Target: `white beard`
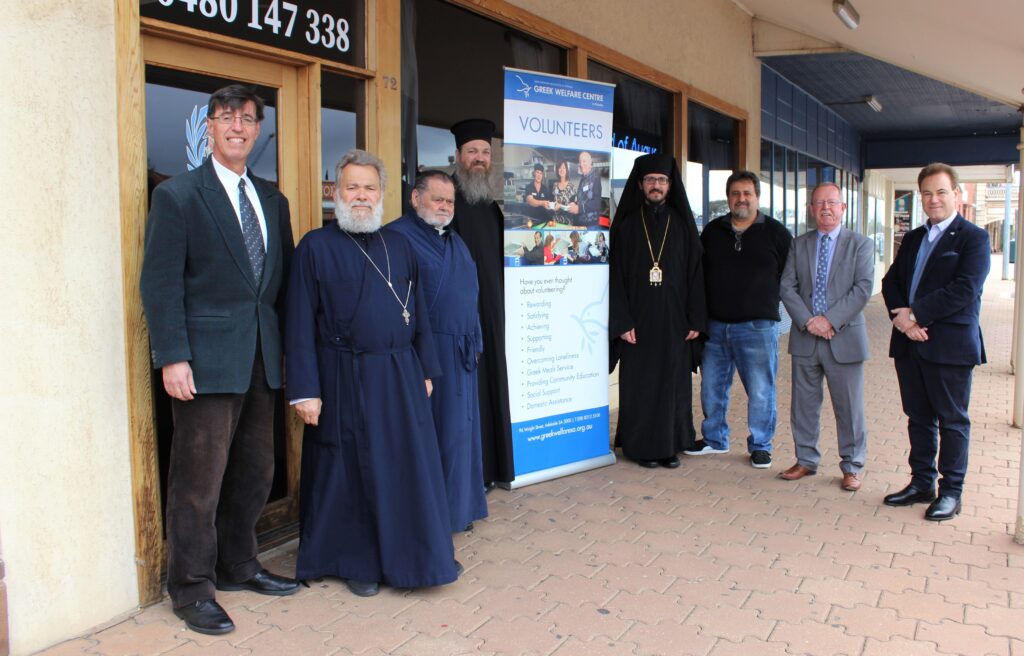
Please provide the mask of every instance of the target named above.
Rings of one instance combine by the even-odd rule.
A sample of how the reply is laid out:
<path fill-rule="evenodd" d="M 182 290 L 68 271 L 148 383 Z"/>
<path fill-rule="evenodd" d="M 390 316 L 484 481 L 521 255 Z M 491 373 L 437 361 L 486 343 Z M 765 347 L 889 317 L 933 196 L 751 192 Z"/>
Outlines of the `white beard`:
<path fill-rule="evenodd" d="M 418 210 L 417 211 L 418 216 L 425 222 L 432 227 L 441 232 L 446 228 L 453 218 L 451 215 L 444 217 L 440 216 L 437 212 L 432 212 L 428 210 L 423 210 L 422 213 Z"/>
<path fill-rule="evenodd" d="M 383 208 L 383 203 L 379 202 L 373 206 L 370 217 L 365 219 L 354 217 L 351 206 L 343 202 L 336 200 L 336 206 L 335 211 L 338 227 L 346 232 L 355 233 L 369 233 L 376 232 L 380 227 L 382 222 Z"/>
<path fill-rule="evenodd" d="M 485 202 L 490 202 L 492 199 L 491 188 L 491 171 L 478 173 L 474 171 L 467 171 L 462 169 L 461 166 L 457 166 L 454 172 L 454 176 L 458 183 L 460 191 L 470 205 Z"/>

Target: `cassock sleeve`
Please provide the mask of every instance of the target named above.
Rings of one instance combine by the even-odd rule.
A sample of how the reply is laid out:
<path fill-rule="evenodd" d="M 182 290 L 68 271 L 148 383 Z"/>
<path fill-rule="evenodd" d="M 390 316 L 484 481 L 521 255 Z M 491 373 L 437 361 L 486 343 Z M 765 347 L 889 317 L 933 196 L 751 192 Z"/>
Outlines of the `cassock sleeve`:
<path fill-rule="evenodd" d="M 624 225 L 613 223 L 610 233 L 609 256 L 609 337 L 610 341 L 609 354 L 609 373 L 614 371 L 620 356 L 622 347 L 620 335 L 635 327 L 635 323 L 629 312 L 627 292 L 625 261 L 621 260 L 626 251 L 623 241 Z"/>
<path fill-rule="evenodd" d="M 288 285 L 285 340 L 286 395 L 289 400 L 321 398 L 316 341 L 316 320 L 319 307 L 319 284 L 316 271 L 315 251 L 308 236 L 302 240 L 295 251 Z"/>
<path fill-rule="evenodd" d="M 435 344 L 430 323 L 428 305 L 426 301 L 418 265 L 409 244 L 408 257 L 409 265 L 415 285 L 414 295 L 416 324 L 416 334 L 414 340 L 414 348 L 420 361 L 425 377 L 429 379 L 434 379 L 442 376 L 442 370 L 437 356 Z"/>
<path fill-rule="evenodd" d="M 689 223 L 689 288 L 687 294 L 687 317 L 690 330 L 698 331 L 700 335 L 696 338 L 688 342 L 691 352 L 691 372 L 696 373 L 702 362 L 704 343 L 708 338 L 708 323 L 706 301 L 706 295 L 702 257 L 703 250 L 698 232 L 692 219 Z"/>

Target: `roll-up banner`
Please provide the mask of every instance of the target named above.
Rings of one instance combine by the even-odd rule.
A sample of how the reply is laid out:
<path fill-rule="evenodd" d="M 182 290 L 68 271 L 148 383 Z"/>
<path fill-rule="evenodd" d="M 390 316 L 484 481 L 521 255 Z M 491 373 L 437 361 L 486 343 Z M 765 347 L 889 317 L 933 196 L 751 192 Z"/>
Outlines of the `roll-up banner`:
<path fill-rule="evenodd" d="M 609 440 L 608 390 L 609 170 L 612 142 L 613 85 L 508 68 L 504 69 L 504 231 L 506 338 L 515 477 L 510 486 L 514 488 L 615 463 Z"/>

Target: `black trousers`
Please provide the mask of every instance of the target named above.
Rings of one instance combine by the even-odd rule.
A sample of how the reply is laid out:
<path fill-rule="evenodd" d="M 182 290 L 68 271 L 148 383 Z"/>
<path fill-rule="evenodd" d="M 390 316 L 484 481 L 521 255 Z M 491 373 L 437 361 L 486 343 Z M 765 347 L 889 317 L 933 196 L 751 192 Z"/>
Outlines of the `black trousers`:
<path fill-rule="evenodd" d="M 174 431 L 171 449 L 167 507 L 168 590 L 175 608 L 215 596 L 215 581 L 240 582 L 249 579 L 261 569 L 257 556 L 255 525 L 269 495 L 274 471 L 273 436 L 275 395 L 268 385 L 258 347 L 250 387 L 245 394 L 200 394 L 190 401 L 172 400 Z"/>
<path fill-rule="evenodd" d="M 942 476 L 938 483 L 939 493 L 960 498 L 967 468 L 970 432 L 968 409 L 971 389 L 973 366 L 938 364 L 921 359 L 915 346 L 911 345 L 908 355 L 894 360 L 901 394 L 903 409 L 908 418 L 908 430 L 910 442 L 909 464 L 912 472 L 912 485 L 922 489 L 935 489 L 938 473 Z"/>

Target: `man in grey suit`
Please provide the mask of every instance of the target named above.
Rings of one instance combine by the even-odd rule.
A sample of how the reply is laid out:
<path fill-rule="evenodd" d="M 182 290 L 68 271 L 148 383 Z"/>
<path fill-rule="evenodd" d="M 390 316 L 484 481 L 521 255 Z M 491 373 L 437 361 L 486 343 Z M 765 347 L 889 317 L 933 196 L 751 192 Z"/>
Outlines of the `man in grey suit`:
<path fill-rule="evenodd" d="M 208 104 L 207 129 L 212 141 L 212 155 L 201 167 L 165 181 L 153 191 L 146 231 L 140 291 L 149 328 L 154 367 L 161 370 L 164 389 L 170 396 L 174 426 L 167 494 L 168 589 L 175 612 L 192 631 L 220 635 L 234 629 L 231 619 L 214 599 L 214 590 L 248 590 L 267 595 L 288 595 L 298 591 L 297 581 L 266 572 L 257 560 L 255 526 L 271 488 L 274 466 L 273 433 L 276 390 L 283 385 L 280 305 L 294 247 L 287 199 L 272 185 L 252 175 L 245 166 L 260 131 L 264 103 L 251 88 L 232 84 L 213 93 Z"/>
<path fill-rule="evenodd" d="M 862 311 L 871 296 L 874 269 L 872 241 L 864 235 L 841 228 L 846 207 L 840 188 L 833 183 L 821 183 L 813 190 L 809 207 L 818 229 L 798 237 L 790 251 L 781 280 L 781 299 L 792 319 L 788 350 L 792 357 L 792 391 L 791 420 L 797 463 L 779 475 L 786 480 L 797 480 L 816 473 L 821 454 L 817 446 L 820 427 L 820 412 L 823 399 L 822 378 L 826 379 L 836 417 L 843 489 L 856 492 L 861 486 L 861 473 L 865 460 L 867 439 L 863 405 L 863 363 L 869 356 L 868 338 Z"/>

